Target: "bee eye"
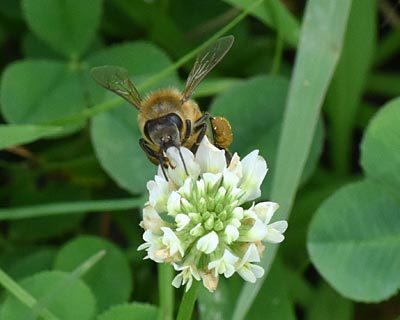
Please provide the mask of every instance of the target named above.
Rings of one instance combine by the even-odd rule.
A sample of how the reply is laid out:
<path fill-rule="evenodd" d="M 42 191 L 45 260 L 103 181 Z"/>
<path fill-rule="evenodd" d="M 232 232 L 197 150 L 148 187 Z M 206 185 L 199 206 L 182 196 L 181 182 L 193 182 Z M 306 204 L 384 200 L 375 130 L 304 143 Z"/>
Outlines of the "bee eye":
<path fill-rule="evenodd" d="M 165 116 L 168 120 L 169 121 L 175 124 L 179 130 L 180 131 L 182 129 L 183 123 L 182 119 L 175 113 L 170 113 Z"/>

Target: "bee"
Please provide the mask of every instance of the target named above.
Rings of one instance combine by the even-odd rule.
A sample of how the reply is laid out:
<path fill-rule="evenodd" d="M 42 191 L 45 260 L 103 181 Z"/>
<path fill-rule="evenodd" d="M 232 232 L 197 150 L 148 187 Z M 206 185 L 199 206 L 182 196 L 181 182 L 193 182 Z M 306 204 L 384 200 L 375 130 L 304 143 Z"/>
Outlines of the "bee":
<path fill-rule="evenodd" d="M 99 66 L 91 69 L 91 75 L 98 84 L 123 98 L 138 109 L 138 124 L 143 137 L 138 142 L 151 162 L 155 164 L 160 164 L 166 178 L 165 170 L 171 165 L 166 155 L 166 150 L 171 147 L 177 148 L 186 171 L 186 166 L 180 150 L 181 145 L 188 148 L 195 154 L 202 140 L 207 132 L 207 123 L 210 121 L 214 144 L 219 148 L 226 150 L 231 144 L 233 137 L 231 128 L 228 120 L 222 117 L 211 117 L 208 112 L 202 113 L 197 103 L 191 97 L 197 87 L 204 78 L 221 60 L 230 49 L 234 40 L 234 36 L 227 36 L 219 39 L 199 54 L 188 76 L 185 87 L 182 92 L 176 89 L 161 89 L 150 93 L 146 98 L 142 99 L 138 91 L 130 78 L 127 70 L 117 66 Z M 227 159 L 229 153 L 226 151 Z"/>

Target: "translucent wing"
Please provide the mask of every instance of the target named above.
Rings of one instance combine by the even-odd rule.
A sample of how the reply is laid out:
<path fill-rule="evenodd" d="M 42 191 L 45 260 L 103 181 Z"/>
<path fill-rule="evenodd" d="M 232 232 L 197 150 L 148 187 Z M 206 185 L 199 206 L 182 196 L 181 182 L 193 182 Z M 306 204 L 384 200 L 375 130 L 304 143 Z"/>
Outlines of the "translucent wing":
<path fill-rule="evenodd" d="M 188 100 L 204 77 L 214 68 L 230 49 L 232 45 L 234 40 L 234 36 L 227 36 L 217 40 L 216 42 L 204 50 L 199 54 L 191 71 L 188 77 L 185 88 L 183 92 L 183 101 Z"/>
<path fill-rule="evenodd" d="M 98 84 L 120 96 L 132 104 L 139 109 L 141 108 L 141 99 L 139 94 L 133 83 L 130 80 L 128 71 L 122 67 L 114 66 L 99 66 L 91 69 L 91 74 L 94 79 Z"/>

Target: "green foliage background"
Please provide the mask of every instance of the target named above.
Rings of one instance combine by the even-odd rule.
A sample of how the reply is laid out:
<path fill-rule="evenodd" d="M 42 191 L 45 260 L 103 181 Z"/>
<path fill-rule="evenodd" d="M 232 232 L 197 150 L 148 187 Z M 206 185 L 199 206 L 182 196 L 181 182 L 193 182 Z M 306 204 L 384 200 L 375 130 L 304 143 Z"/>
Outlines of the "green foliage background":
<path fill-rule="evenodd" d="M 243 155 L 256 148 L 266 158 L 270 169 L 263 187 L 263 198 L 281 203 L 280 218 L 290 219 L 285 241 L 277 253 L 277 247 L 268 247 L 262 262 L 268 276 L 254 285 L 244 284 L 238 276 L 221 282 L 215 294 L 201 290 L 194 319 L 394 319 L 400 315 L 400 102 L 400 35 L 398 2 L 367 0 L 307 1 L 185 0 L 0 0 L 0 284 L 0 320 L 37 319 L 82 320 L 169 319 L 167 309 L 178 305 L 182 292 L 177 290 L 175 304 L 170 289 L 157 282 L 157 266 L 135 250 L 141 242 L 140 209 L 146 200 L 146 182 L 157 172 L 138 146 L 139 133 L 135 109 L 95 84 L 88 72 L 92 66 L 111 64 L 127 67 L 141 94 L 164 87 L 182 88 L 195 56 L 203 47 L 224 34 L 233 34 L 236 40 L 232 50 L 196 91 L 195 96 L 202 109 L 229 119 L 235 136 L 231 150 Z"/>

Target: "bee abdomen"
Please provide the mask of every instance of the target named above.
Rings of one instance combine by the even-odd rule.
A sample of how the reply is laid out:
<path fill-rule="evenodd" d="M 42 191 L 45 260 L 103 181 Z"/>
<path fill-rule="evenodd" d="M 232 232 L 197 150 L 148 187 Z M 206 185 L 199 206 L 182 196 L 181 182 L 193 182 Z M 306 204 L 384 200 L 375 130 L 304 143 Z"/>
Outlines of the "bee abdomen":
<path fill-rule="evenodd" d="M 226 118 L 222 117 L 211 117 L 210 119 L 212 130 L 214 142 L 214 145 L 221 149 L 226 149 L 229 147 L 233 140 L 233 135 L 231 126 L 229 122 Z"/>

